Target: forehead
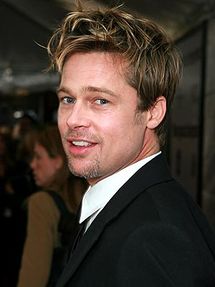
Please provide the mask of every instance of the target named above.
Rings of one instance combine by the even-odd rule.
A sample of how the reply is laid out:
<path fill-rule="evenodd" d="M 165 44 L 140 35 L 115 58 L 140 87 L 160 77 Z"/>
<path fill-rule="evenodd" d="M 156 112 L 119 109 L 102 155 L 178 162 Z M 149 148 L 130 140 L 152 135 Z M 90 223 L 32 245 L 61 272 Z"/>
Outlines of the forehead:
<path fill-rule="evenodd" d="M 115 89 L 121 88 L 129 83 L 126 76 L 128 72 L 127 66 L 125 61 L 119 53 L 99 52 L 91 52 L 89 53 L 76 53 L 70 56 L 66 61 L 63 68 L 62 72 L 61 79 L 58 91 L 62 88 L 72 87 L 74 88 L 80 86 L 86 86 L 90 85 L 98 87 L 112 86 Z"/>
<path fill-rule="evenodd" d="M 76 71 L 82 67 L 84 69 L 90 68 L 96 70 L 103 69 L 105 68 L 110 70 L 111 68 L 114 72 L 114 70 L 118 73 L 122 73 L 124 70 L 126 66 L 126 62 L 123 58 L 121 54 L 117 53 L 103 52 L 92 51 L 94 52 L 80 53 L 82 52 L 72 54 L 72 55 L 67 58 L 65 62 L 63 67 L 62 74 L 66 74 L 65 73 L 68 69 Z"/>

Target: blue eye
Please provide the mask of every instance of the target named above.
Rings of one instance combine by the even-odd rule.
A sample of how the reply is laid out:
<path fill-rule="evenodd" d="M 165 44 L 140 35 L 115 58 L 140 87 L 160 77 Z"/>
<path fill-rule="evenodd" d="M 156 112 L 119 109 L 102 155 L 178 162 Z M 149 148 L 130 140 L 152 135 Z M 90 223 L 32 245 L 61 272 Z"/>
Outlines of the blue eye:
<path fill-rule="evenodd" d="M 76 99 L 75 101 L 75 98 L 71 97 L 63 97 L 62 100 L 63 103 L 66 104 L 71 104 L 75 103 Z"/>
<path fill-rule="evenodd" d="M 97 99 L 96 102 L 98 105 L 105 105 L 109 103 L 109 101 L 105 99 Z"/>

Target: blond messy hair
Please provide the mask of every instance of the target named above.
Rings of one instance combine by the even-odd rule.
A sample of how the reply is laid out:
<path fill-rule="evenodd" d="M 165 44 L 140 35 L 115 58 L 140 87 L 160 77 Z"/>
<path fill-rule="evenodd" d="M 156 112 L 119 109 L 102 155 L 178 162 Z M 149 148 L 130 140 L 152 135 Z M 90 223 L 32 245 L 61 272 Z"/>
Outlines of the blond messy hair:
<path fill-rule="evenodd" d="M 176 87 L 179 81 L 181 74 L 181 58 L 173 43 L 161 28 L 151 20 L 139 18 L 123 10 L 119 7 L 94 10 L 84 10 L 79 3 L 76 11 L 69 13 L 63 21 L 61 25 L 54 33 L 49 42 L 47 47 L 49 55 L 51 59 L 51 66 L 55 68 L 61 73 L 65 62 L 72 54 L 80 52 L 87 53 L 93 51 L 113 53 L 121 55 L 126 64 L 127 68 L 125 72 L 125 76 L 128 83 L 137 90 L 139 99 L 138 110 L 143 111 L 148 110 L 156 101 L 159 96 L 165 96 L 167 103 L 167 109 L 168 111 L 174 97 Z M 165 141 L 165 129 L 166 117 L 156 130 L 161 146 Z"/>

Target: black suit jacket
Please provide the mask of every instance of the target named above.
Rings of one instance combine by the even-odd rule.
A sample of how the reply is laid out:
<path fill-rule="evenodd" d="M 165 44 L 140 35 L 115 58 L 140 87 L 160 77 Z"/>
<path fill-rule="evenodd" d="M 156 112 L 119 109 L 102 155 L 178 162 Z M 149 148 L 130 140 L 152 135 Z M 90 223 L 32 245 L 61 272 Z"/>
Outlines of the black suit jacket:
<path fill-rule="evenodd" d="M 206 220 L 198 207 L 183 189 L 171 176 L 165 160 L 161 154 L 143 167 L 125 183 L 96 218 L 85 234 L 76 250 L 71 257 L 63 273 L 58 282 L 57 287 L 132 287 L 142 286 L 147 287 L 167 287 L 171 286 L 190 287 L 204 287 L 215 286 L 215 237 Z"/>

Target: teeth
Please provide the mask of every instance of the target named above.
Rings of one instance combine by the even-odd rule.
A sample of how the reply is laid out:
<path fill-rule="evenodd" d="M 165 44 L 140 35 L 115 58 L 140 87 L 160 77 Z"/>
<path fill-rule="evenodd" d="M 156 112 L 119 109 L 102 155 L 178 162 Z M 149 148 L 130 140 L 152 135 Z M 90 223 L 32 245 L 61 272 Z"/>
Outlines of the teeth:
<path fill-rule="evenodd" d="M 83 141 L 73 141 L 73 143 L 72 141 L 73 145 L 80 146 L 85 146 L 83 147 L 90 146 L 90 143 Z"/>

